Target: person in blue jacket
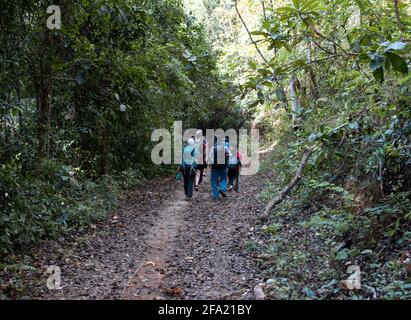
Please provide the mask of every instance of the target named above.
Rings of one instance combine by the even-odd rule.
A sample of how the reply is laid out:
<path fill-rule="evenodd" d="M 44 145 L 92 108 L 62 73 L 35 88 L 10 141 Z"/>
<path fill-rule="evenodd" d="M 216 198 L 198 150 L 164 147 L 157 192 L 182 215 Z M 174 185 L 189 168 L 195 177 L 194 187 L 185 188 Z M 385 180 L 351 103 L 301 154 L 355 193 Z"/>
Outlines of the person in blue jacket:
<path fill-rule="evenodd" d="M 214 146 L 211 150 L 209 156 L 209 164 L 211 164 L 211 179 L 212 195 L 213 199 L 220 199 L 220 193 L 223 197 L 227 197 L 226 193 L 227 191 L 227 170 L 228 160 L 231 154 L 230 150 L 225 144 L 224 137 L 217 137 Z"/>
<path fill-rule="evenodd" d="M 240 170 L 242 166 L 241 159 L 241 155 L 237 148 L 234 146 L 230 146 L 231 155 L 228 162 L 228 176 L 229 184 L 228 191 L 234 190 L 235 192 L 239 192 L 238 185 L 239 187 L 239 182 Z"/>
<path fill-rule="evenodd" d="M 180 167 L 180 169 L 183 175 L 184 181 L 184 189 L 187 201 L 191 200 L 193 193 L 193 189 L 195 181 L 196 175 L 196 152 L 195 143 L 194 139 L 190 138 L 187 142 L 187 144 L 183 149 L 182 161 Z"/>

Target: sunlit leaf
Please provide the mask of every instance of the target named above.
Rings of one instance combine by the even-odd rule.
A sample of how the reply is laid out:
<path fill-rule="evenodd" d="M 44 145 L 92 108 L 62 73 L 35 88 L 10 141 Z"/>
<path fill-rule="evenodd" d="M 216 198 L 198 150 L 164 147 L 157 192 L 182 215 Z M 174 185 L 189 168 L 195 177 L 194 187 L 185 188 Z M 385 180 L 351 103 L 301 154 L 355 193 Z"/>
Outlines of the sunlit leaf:
<path fill-rule="evenodd" d="M 396 42 L 389 44 L 385 50 L 383 51 L 386 52 L 393 50 L 401 50 L 405 48 L 406 46 L 407 45 L 403 42 L 399 41 L 397 42 Z"/>
<path fill-rule="evenodd" d="M 248 61 L 248 65 L 254 70 L 258 69 L 257 68 L 257 64 L 256 63 L 252 61 Z"/>

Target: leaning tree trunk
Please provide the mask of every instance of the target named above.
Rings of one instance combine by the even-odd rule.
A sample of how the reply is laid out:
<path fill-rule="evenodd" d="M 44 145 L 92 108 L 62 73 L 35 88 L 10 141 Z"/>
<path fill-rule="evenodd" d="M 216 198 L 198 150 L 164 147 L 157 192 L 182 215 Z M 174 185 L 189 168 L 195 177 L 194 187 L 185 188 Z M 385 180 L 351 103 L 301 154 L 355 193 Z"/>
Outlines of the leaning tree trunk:
<path fill-rule="evenodd" d="M 305 149 L 299 166 L 293 178 L 287 186 L 274 198 L 268 203 L 263 213 L 260 217 L 262 220 L 266 220 L 273 209 L 279 204 L 285 200 L 285 199 L 294 187 L 299 184 L 303 176 L 304 170 L 312 153 L 316 150 L 317 146 L 317 144 Z"/>
<path fill-rule="evenodd" d="M 264 20 L 267 20 L 267 16 L 265 3 L 264 0 L 261 0 L 261 3 L 263 12 Z"/>

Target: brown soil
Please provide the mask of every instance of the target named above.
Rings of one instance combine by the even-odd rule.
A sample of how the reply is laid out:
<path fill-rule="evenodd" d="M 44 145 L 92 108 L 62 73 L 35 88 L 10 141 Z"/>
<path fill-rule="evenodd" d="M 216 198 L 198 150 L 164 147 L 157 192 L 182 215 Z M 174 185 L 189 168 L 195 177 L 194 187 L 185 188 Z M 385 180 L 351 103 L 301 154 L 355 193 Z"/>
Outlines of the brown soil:
<path fill-rule="evenodd" d="M 259 188 L 258 177 L 242 177 L 240 184 L 240 194 L 230 193 L 228 198 L 217 201 L 211 199 L 210 186 L 208 178 L 203 184 L 190 202 L 185 201 L 181 183 L 166 179 L 154 181 L 125 195 L 121 208 L 105 221 L 92 226 L 84 232 L 63 237 L 56 241 L 48 241 L 26 253 L 23 259 L 25 264 L 35 267 L 36 271 L 23 272 L 26 298 L 47 299 L 253 299 L 253 287 L 261 281 L 262 276 L 245 246 L 245 242 L 253 233 L 257 220 L 256 212 L 261 212 L 262 206 L 256 198 Z M 55 265 L 61 268 L 62 290 L 49 290 L 46 285 L 48 275 L 45 271 L 49 265 Z"/>

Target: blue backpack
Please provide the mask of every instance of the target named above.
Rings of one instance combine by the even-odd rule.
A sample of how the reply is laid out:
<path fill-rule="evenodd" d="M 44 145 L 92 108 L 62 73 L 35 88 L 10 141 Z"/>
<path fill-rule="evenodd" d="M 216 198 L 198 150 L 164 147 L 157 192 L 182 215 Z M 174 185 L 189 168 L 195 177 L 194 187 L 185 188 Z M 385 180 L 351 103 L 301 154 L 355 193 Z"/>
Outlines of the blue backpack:
<path fill-rule="evenodd" d="M 196 147 L 188 145 L 183 148 L 182 162 L 182 166 L 185 167 L 194 167 L 194 169 L 196 165 L 195 148 Z"/>

